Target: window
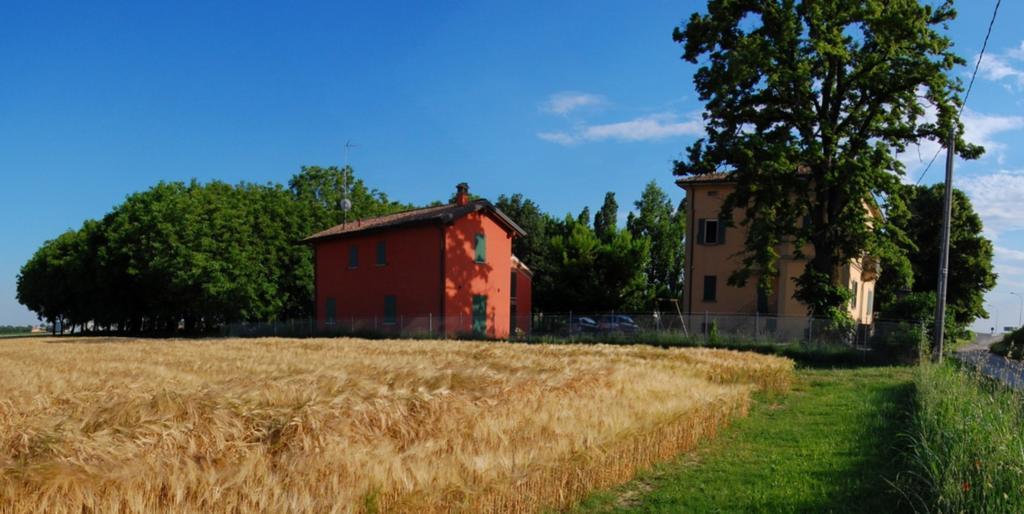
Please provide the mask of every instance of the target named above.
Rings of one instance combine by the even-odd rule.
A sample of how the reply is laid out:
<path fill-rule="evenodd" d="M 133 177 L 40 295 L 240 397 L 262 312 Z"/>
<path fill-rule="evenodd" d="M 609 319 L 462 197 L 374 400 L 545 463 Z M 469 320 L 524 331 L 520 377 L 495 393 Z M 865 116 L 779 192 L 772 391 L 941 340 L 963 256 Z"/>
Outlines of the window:
<path fill-rule="evenodd" d="M 377 248 L 376 263 L 378 266 L 382 266 L 386 265 L 387 261 L 386 254 L 386 245 L 385 241 L 379 241 L 377 244 Z"/>
<path fill-rule="evenodd" d="M 510 292 L 510 297 L 514 300 L 517 296 L 517 275 L 518 275 L 516 271 L 511 271 Z"/>
<path fill-rule="evenodd" d="M 704 276 L 704 284 L 703 301 L 716 301 L 717 276 Z"/>
<path fill-rule="evenodd" d="M 851 286 L 852 299 L 851 302 L 851 307 L 855 309 L 857 308 L 857 304 L 858 296 L 859 286 L 858 282 L 854 281 Z"/>
<path fill-rule="evenodd" d="M 482 233 L 477 233 L 475 237 L 475 259 L 477 263 L 482 263 L 486 262 L 486 236 Z"/>
<path fill-rule="evenodd" d="M 327 298 L 325 308 L 325 319 L 328 324 L 333 324 L 336 320 L 336 302 L 334 298 Z"/>
<path fill-rule="evenodd" d="M 395 324 L 397 315 L 396 313 L 397 307 L 396 297 L 393 295 L 384 296 L 384 309 L 383 324 Z"/>
<path fill-rule="evenodd" d="M 721 244 L 725 242 L 725 225 L 716 219 L 700 219 L 698 225 L 698 240 L 701 244 L 710 245 Z"/>
<path fill-rule="evenodd" d="M 768 293 L 766 289 L 759 284 L 757 287 L 757 312 L 761 314 L 768 313 Z"/>
<path fill-rule="evenodd" d="M 873 314 L 873 290 L 869 290 L 867 294 L 866 303 L 866 310 L 865 314 L 869 319 Z"/>
<path fill-rule="evenodd" d="M 351 270 L 358 267 L 358 247 L 354 245 L 351 246 L 349 251 L 348 266 Z"/>

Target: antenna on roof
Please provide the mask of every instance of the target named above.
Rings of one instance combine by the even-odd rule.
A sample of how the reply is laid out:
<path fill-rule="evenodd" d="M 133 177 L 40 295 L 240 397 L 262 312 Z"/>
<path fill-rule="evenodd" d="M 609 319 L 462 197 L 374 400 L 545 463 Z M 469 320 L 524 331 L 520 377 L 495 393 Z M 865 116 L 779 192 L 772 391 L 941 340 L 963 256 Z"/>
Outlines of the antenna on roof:
<path fill-rule="evenodd" d="M 348 196 L 348 176 L 350 172 L 349 157 L 350 149 L 358 146 L 351 143 L 351 141 L 347 140 L 344 146 L 345 152 L 345 165 L 342 171 L 343 184 L 342 197 L 339 205 L 343 213 L 343 225 L 347 224 L 347 213 L 352 209 L 352 203 Z"/>

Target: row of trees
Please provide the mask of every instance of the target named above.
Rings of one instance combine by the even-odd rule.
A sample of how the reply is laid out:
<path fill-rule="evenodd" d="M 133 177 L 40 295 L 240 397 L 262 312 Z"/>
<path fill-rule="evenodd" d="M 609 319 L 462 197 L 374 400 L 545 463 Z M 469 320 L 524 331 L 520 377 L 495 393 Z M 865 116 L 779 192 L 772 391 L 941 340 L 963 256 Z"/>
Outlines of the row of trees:
<path fill-rule="evenodd" d="M 297 242 L 307 235 L 342 221 L 339 205 L 344 180 L 349 179 L 353 207 L 350 216 L 367 217 L 408 208 L 351 176 L 351 171 L 334 168 L 306 167 L 286 185 L 228 184 L 221 182 L 161 183 L 146 191 L 131 195 L 100 220 L 88 220 L 78 230 L 71 230 L 44 244 L 22 268 L 17 280 L 17 300 L 48 322 L 73 330 L 84 326 L 133 332 L 203 331 L 229 321 L 266 320 L 309 316 L 314 278 L 310 250 Z"/>
<path fill-rule="evenodd" d="M 569 214 L 559 219 L 545 213 L 532 201 L 519 194 L 498 197 L 497 206 L 512 217 L 528 232 L 529 236 L 513 241 L 513 251 L 535 272 L 534 289 L 535 306 L 538 310 L 563 312 L 569 310 L 597 312 L 646 310 L 655 308 L 661 298 L 680 298 L 682 290 L 684 253 L 685 211 L 681 205 L 675 205 L 664 191 L 653 181 L 647 184 L 628 216 L 624 227 L 619 227 L 619 208 L 613 192 L 606 193 L 603 204 L 591 220 L 590 209 L 586 208 L 576 216 Z"/>
<path fill-rule="evenodd" d="M 310 248 L 297 242 L 312 233 L 342 222 L 340 203 L 347 182 L 352 206 L 348 219 L 371 217 L 414 207 L 391 200 L 385 193 L 369 188 L 348 169 L 306 167 L 284 184 L 160 183 L 146 191 L 133 194 L 100 220 L 90 220 L 44 244 L 21 269 L 17 282 L 17 299 L 51 324 L 74 331 L 87 328 L 136 332 L 206 331 L 225 323 L 305 318 L 311 315 L 314 276 Z M 681 290 L 684 216 L 654 182 L 648 185 L 623 229 L 618 227 L 618 208 L 612 192 L 591 224 L 589 211 L 559 219 L 541 211 L 535 203 L 519 194 L 499 197 L 498 205 L 524 226 L 531 236 L 516 240 L 514 250 L 536 273 L 535 295 L 537 308 L 548 310 L 631 310 L 651 308 L 658 297 L 677 296 Z"/>

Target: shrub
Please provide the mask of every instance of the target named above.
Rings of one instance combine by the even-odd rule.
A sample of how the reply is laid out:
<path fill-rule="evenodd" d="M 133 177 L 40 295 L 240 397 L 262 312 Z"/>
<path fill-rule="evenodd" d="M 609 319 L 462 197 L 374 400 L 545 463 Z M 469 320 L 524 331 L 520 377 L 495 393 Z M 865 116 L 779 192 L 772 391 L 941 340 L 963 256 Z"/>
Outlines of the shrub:
<path fill-rule="evenodd" d="M 1020 395 L 978 374 L 956 368 L 951 365 L 924 365 L 917 371 L 915 407 L 910 424 L 908 458 L 910 471 L 900 478 L 897 485 L 919 512 L 1024 512 L 1024 433 L 1021 429 L 1022 416 Z"/>
<path fill-rule="evenodd" d="M 1001 341 L 991 346 L 990 351 L 1002 356 L 1018 360 L 1024 358 L 1024 326 L 1005 335 Z"/>

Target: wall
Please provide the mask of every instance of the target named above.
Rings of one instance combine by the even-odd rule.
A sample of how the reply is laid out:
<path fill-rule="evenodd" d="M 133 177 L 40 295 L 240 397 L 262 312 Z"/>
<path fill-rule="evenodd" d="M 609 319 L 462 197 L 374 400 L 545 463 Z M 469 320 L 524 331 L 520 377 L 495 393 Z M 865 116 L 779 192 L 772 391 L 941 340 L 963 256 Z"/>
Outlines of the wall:
<path fill-rule="evenodd" d="M 487 337 L 504 338 L 509 336 L 510 306 L 511 234 L 493 220 L 488 213 L 474 212 L 454 221 L 446 230 L 446 278 L 445 283 L 446 329 L 449 336 L 472 332 L 472 298 L 476 295 L 487 295 Z M 487 248 L 485 263 L 475 263 L 475 236 L 478 232 L 485 234 Z"/>
<path fill-rule="evenodd" d="M 697 240 L 699 219 L 718 219 L 722 203 L 735 186 L 728 183 L 687 183 L 688 228 L 686 256 L 687 260 L 687 273 L 684 291 L 684 309 L 694 313 L 731 314 L 735 313 L 752 314 L 757 311 L 757 289 L 754 277 L 742 289 L 726 285 L 732 271 L 742 266 L 741 254 L 746 236 L 745 228 L 738 226 L 744 215 L 743 209 L 734 209 L 735 226 L 727 229 L 725 243 L 718 245 L 692 244 Z M 803 249 L 805 259 L 797 260 L 793 255 L 793 244 L 784 244 L 777 247 L 780 257 L 778 262 L 779 278 L 773 281 L 774 287 L 772 296 L 769 300 L 769 312 L 782 316 L 803 317 L 809 314 L 807 307 L 792 297 L 797 287 L 794 281 L 803 273 L 806 263 L 814 254 L 813 246 L 808 244 Z M 874 290 L 875 281 L 864 282 L 861 277 L 861 266 L 858 260 L 840 269 L 838 280 L 849 287 L 854 279 L 859 283 L 856 307 L 851 303 L 848 312 L 859 323 L 871 323 L 872 315 L 866 309 L 868 293 Z M 715 302 L 703 302 L 703 280 L 706 275 L 717 275 L 717 297 Z"/>
<path fill-rule="evenodd" d="M 696 313 L 704 312 L 725 314 L 740 313 L 755 313 L 757 306 L 757 292 L 756 281 L 750 280 L 742 289 L 727 285 L 729 277 L 733 271 L 740 268 L 742 263 L 738 256 L 743 250 L 745 235 L 742 228 L 737 228 L 743 217 L 743 210 L 734 209 L 734 226 L 725 230 L 725 244 L 707 245 L 696 243 L 698 238 L 698 220 L 703 219 L 718 219 L 723 201 L 733 189 L 732 185 L 726 184 L 689 184 L 687 188 L 687 206 L 689 210 L 687 246 L 687 273 L 684 297 L 684 310 Z M 712 274 L 717 277 L 717 292 L 715 301 L 703 301 L 704 277 Z"/>
<path fill-rule="evenodd" d="M 337 323 L 342 323 L 353 318 L 371 320 L 375 317 L 382 320 L 384 313 L 384 298 L 388 295 L 396 295 L 396 313 L 402 322 L 431 313 L 438 317 L 440 310 L 441 259 L 440 255 L 441 233 L 438 225 L 422 225 L 317 242 L 316 275 L 317 279 L 316 306 L 317 319 L 321 325 L 325 322 L 327 298 L 332 297 L 336 300 Z M 376 264 L 377 242 L 386 241 L 387 262 L 383 267 Z M 359 261 L 357 269 L 349 269 L 349 248 L 354 245 L 358 247 Z"/>

